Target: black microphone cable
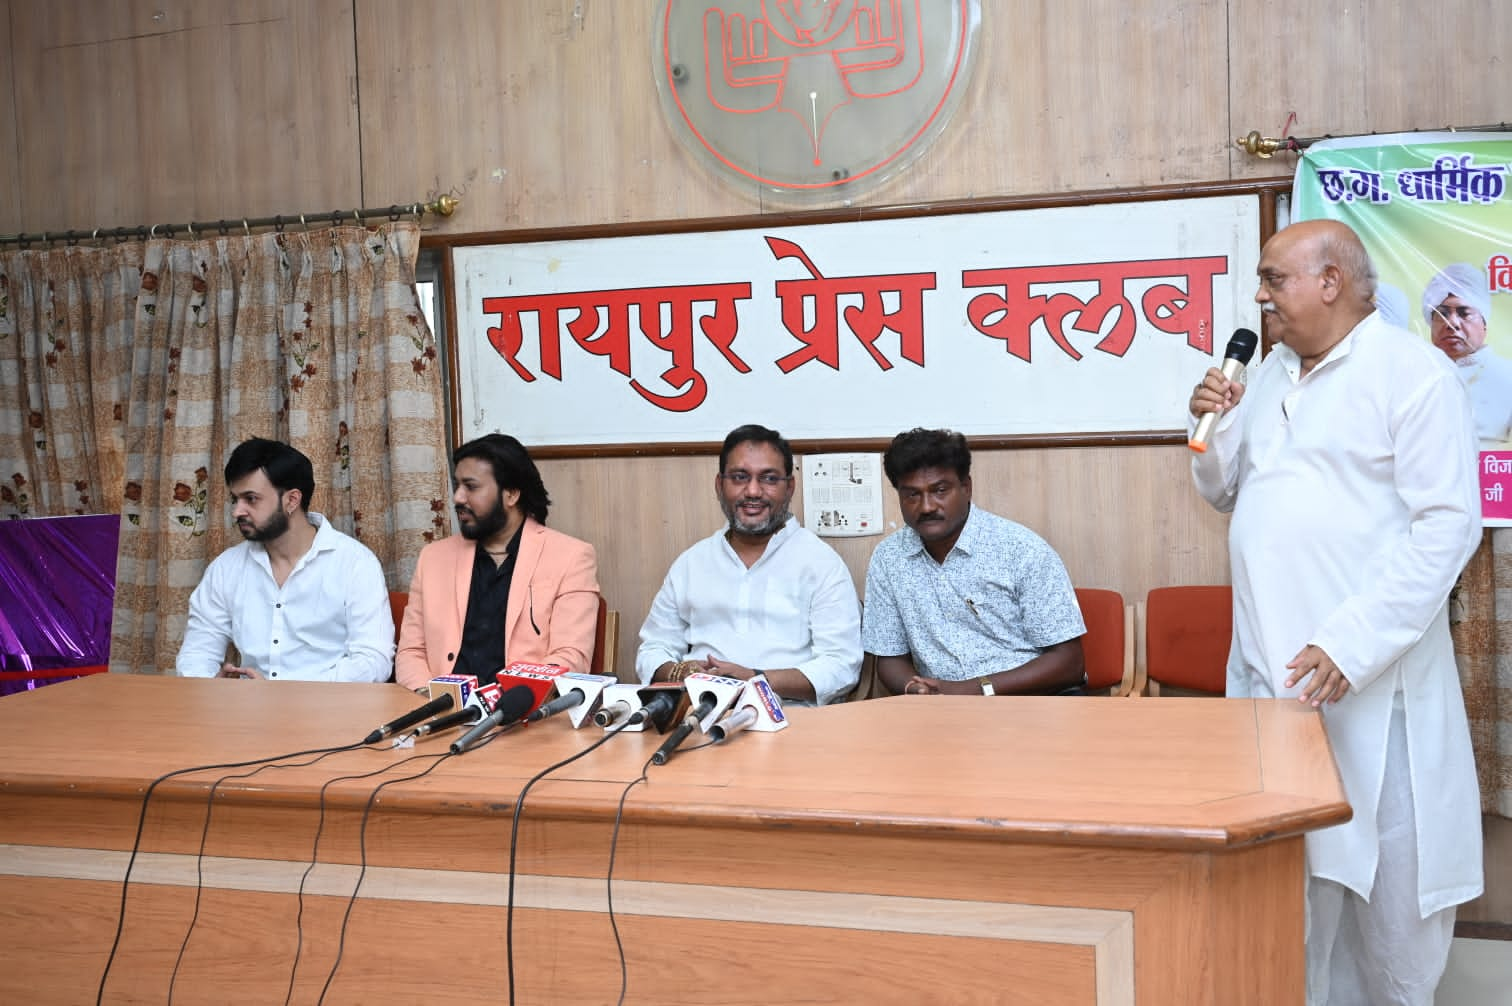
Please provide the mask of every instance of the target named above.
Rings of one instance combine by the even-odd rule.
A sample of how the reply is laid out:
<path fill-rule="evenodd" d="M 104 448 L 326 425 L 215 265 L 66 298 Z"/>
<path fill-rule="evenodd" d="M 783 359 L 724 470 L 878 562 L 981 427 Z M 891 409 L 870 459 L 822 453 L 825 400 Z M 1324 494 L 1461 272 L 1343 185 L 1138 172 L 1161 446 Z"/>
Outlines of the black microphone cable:
<path fill-rule="evenodd" d="M 380 792 L 388 786 L 422 778 L 433 771 L 448 759 L 456 756 L 448 750 L 434 754 L 420 754 L 411 756 L 390 767 L 394 767 L 422 758 L 435 758 L 434 762 L 428 767 L 417 773 L 384 781 L 374 788 L 367 800 L 359 826 L 359 870 L 358 877 L 347 903 L 338 935 L 336 955 L 317 1001 L 317 1006 L 322 1006 L 342 961 L 345 937 L 351 913 L 357 899 L 366 871 L 366 860 L 365 837 L 371 810 Z"/>
<path fill-rule="evenodd" d="M 447 760 L 458 755 L 448 750 L 442 752 L 412 755 L 379 771 L 367 773 L 366 778 L 422 758 L 436 758 L 431 765 L 418 773 L 385 781 L 376 786 L 369 796 L 359 826 L 359 875 L 347 903 L 339 931 L 336 956 L 317 1001 L 317 1006 L 323 1004 L 341 963 L 344 950 L 345 937 L 351 914 L 365 877 L 366 865 L 365 836 L 371 810 L 381 790 L 390 785 L 422 778 L 429 774 Z M 492 743 L 504 734 L 510 732 L 519 722 L 506 725 L 479 743 L 476 747 L 482 747 Z M 293 976 L 291 972 L 290 998 L 293 990 Z"/>
<path fill-rule="evenodd" d="M 640 775 L 626 785 L 619 800 L 612 829 L 610 850 L 606 878 L 606 897 L 608 918 L 615 941 L 621 973 L 621 988 L 616 1006 L 623 1006 L 628 990 L 628 969 L 622 941 L 613 908 L 613 872 L 624 805 L 631 790 L 637 785 L 648 781 L 648 770 L 654 764 L 665 764 L 656 762 L 654 754 L 643 766 Z M 707 741 L 685 750 L 685 754 L 710 746 L 715 742 Z"/>
<path fill-rule="evenodd" d="M 328 751 L 303 762 L 293 762 L 284 764 L 266 763 L 248 772 L 223 775 L 212 783 L 207 795 L 206 812 L 196 859 L 196 877 L 195 894 L 191 918 L 170 975 L 167 1002 L 171 1006 L 175 992 L 176 980 L 196 926 L 203 892 L 203 861 L 212 819 L 215 795 L 221 784 L 230 780 L 251 778 L 266 769 L 306 767 L 316 763 L 337 752 Z"/>
<path fill-rule="evenodd" d="M 144 791 L 134 840 L 122 881 L 121 901 L 115 933 L 97 989 L 96 1006 L 101 1006 L 106 985 L 123 934 L 130 879 L 141 845 L 150 798 L 157 787 L 164 782 L 177 776 L 216 769 L 233 769 L 313 755 L 321 755 L 359 749 L 363 744 L 357 743 L 334 747 L 311 749 L 231 763 L 219 763 L 189 767 L 170 771 L 152 780 Z"/>
<path fill-rule="evenodd" d="M 526 795 L 535 784 L 549 774 L 589 754 L 603 745 L 631 724 L 628 719 L 605 732 L 604 736 L 580 751 L 540 771 L 525 783 L 516 799 L 513 812 L 509 848 L 506 918 L 506 960 L 509 1004 L 515 1006 L 515 974 L 513 950 L 513 922 L 519 823 Z"/>
<path fill-rule="evenodd" d="M 318 863 L 318 849 L 323 833 L 327 791 L 334 783 L 369 778 L 389 772 L 421 757 L 431 757 L 435 755 L 422 753 L 409 756 L 367 772 L 333 777 L 321 785 L 317 805 L 318 809 L 317 824 L 313 841 L 310 861 L 302 873 L 297 893 L 296 926 L 296 947 L 284 1006 L 291 1004 L 297 976 L 297 970 L 302 957 L 303 936 L 302 923 L 304 904 L 304 896 L 308 878 Z"/>

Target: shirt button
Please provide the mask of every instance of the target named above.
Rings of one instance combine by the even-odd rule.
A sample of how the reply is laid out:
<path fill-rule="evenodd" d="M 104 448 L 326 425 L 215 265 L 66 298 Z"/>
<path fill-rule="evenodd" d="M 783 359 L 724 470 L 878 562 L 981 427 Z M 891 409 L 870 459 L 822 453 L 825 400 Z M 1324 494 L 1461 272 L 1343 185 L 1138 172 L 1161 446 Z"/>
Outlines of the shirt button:
<path fill-rule="evenodd" d="M 278 672 L 274 671 L 270 671 L 269 674 L 270 677 L 276 677 L 278 676 Z"/>
<path fill-rule="evenodd" d="M 277 608 L 281 609 L 282 605 L 281 602 L 275 604 L 275 608 Z"/>
<path fill-rule="evenodd" d="M 449 652 L 446 659 L 449 661 L 455 661 L 455 654 Z"/>
<path fill-rule="evenodd" d="M 272 640 L 273 644 L 275 645 L 279 644 L 279 640 L 275 638 L 275 639 Z"/>

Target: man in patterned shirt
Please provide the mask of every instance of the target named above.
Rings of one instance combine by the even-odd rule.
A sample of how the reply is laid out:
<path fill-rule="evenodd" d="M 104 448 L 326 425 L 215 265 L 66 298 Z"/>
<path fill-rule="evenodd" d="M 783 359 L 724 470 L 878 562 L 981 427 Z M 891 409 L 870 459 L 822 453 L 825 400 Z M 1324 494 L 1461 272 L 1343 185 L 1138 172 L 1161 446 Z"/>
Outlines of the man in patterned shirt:
<path fill-rule="evenodd" d="M 884 470 L 896 490 L 907 527 L 886 538 L 874 551 L 867 571 L 862 637 L 864 649 L 877 656 L 877 674 L 892 693 L 937 694 L 1046 694 L 1078 689 L 1085 681 L 1081 636 L 1086 630 L 1069 577 L 1058 555 L 1043 539 L 1025 527 L 975 507 L 971 501 L 970 452 L 962 435 L 952 431 L 915 429 L 896 436 L 884 457 Z"/>

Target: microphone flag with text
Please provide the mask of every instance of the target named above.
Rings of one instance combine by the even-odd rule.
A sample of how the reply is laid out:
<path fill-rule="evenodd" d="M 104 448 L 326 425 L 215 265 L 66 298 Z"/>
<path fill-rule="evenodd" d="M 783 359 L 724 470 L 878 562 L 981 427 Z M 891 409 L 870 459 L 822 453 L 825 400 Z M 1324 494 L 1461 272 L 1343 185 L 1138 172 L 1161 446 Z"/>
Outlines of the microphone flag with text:
<path fill-rule="evenodd" d="M 569 672 L 555 678 L 553 684 L 554 697 L 534 710 L 528 717 L 528 722 L 536 722 L 563 712 L 568 712 L 573 728 L 581 727 L 598 708 L 602 697 L 607 688 L 618 683 L 618 679 L 610 676 Z"/>
<path fill-rule="evenodd" d="M 1248 328 L 1239 328 L 1234 332 L 1225 349 L 1225 356 L 1220 369 L 1227 380 L 1234 381 L 1241 375 L 1254 354 L 1259 342 L 1257 334 Z M 1222 412 L 1217 411 L 1203 414 L 1187 446 L 1194 452 L 1204 453 L 1213 428 Z"/>
<path fill-rule="evenodd" d="M 515 661 L 497 672 L 496 681 L 506 692 L 516 686 L 523 686 L 529 688 L 533 696 L 532 706 L 520 715 L 525 715 L 533 711 L 552 694 L 555 679 L 568 672 L 568 668 L 558 665 Z"/>
<path fill-rule="evenodd" d="M 461 709 L 424 722 L 403 738 L 396 738 L 394 744 L 397 748 L 407 741 L 422 737 L 460 725 L 472 725 L 492 712 L 497 706 L 502 690 L 496 682 L 473 688 Z"/>
<path fill-rule="evenodd" d="M 659 683 L 648 686 L 628 684 L 612 685 L 605 691 L 600 708 L 593 715 L 595 724 L 607 728 L 623 725 L 621 729 L 631 732 L 644 731 L 649 723 L 658 733 L 665 733 L 687 705 L 687 693 L 682 684 Z"/>
<path fill-rule="evenodd" d="M 725 742 L 734 734 L 743 730 L 762 732 L 775 732 L 786 728 L 789 723 L 782 708 L 781 702 L 764 675 L 756 675 L 744 683 L 744 687 L 732 704 L 727 715 L 713 724 L 706 732 L 715 743 Z"/>

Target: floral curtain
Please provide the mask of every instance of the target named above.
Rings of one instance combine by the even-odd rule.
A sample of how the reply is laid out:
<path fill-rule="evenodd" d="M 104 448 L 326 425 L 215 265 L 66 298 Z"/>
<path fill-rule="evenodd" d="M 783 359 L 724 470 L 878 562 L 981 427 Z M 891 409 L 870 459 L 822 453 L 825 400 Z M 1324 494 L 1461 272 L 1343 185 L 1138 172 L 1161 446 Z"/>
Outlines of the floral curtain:
<path fill-rule="evenodd" d="M 310 507 L 374 549 L 392 590 L 406 588 L 420 547 L 446 532 L 449 489 L 442 398 L 434 339 L 419 308 L 413 281 L 420 234 L 416 224 L 401 224 L 0 252 L 0 518 L 106 512 L 123 514 L 110 667 L 118 671 L 159 672 L 171 670 L 186 620 L 188 598 L 209 560 L 238 539 L 230 532 L 223 466 L 231 448 L 252 435 L 286 440 L 312 458 L 316 488 Z"/>

